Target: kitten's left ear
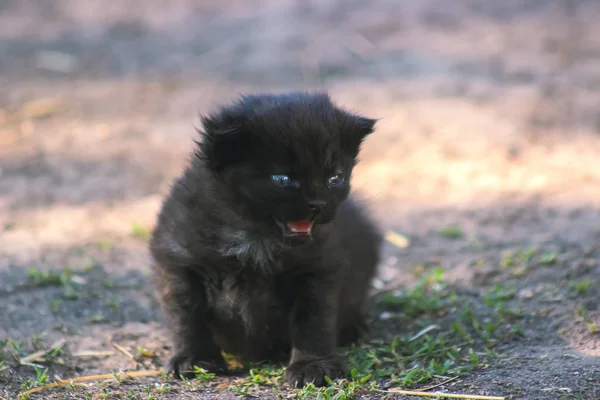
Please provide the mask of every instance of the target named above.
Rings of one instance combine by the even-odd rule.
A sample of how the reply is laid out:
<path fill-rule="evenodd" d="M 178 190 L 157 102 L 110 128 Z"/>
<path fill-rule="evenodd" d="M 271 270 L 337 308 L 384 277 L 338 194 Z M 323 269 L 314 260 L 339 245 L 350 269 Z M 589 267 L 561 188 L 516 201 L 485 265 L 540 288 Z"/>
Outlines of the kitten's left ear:
<path fill-rule="evenodd" d="M 358 153 L 360 145 L 367 136 L 374 132 L 374 128 L 377 120 L 344 112 L 343 121 L 341 125 L 342 133 L 342 144 L 347 150 L 355 155 Z"/>
<path fill-rule="evenodd" d="M 367 136 L 374 132 L 374 128 L 377 121 L 378 120 L 359 116 L 358 116 L 354 118 L 358 119 L 357 120 L 358 134 L 363 137 L 361 138 L 363 139 Z"/>

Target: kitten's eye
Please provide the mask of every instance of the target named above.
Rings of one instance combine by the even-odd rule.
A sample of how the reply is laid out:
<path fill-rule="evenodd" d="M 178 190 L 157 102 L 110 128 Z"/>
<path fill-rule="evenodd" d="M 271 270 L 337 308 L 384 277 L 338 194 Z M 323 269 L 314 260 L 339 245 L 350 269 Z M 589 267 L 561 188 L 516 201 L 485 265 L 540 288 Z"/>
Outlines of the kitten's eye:
<path fill-rule="evenodd" d="M 331 176 L 328 180 L 328 185 L 330 188 L 337 187 L 344 183 L 344 175 L 342 174 L 338 174 Z"/>
<path fill-rule="evenodd" d="M 272 175 L 271 178 L 274 184 L 280 187 L 289 187 L 294 186 L 294 182 L 289 176 L 281 174 L 276 174 L 278 175 Z"/>

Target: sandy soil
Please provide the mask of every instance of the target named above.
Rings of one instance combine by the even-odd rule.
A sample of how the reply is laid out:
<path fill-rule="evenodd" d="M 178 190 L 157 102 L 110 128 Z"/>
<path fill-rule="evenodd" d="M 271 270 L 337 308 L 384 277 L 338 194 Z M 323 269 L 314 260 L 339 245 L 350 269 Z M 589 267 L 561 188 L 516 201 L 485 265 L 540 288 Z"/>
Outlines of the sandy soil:
<path fill-rule="evenodd" d="M 379 277 L 402 288 L 414 283 L 413 267 L 440 264 L 456 289 L 472 293 L 475 299 L 495 284 L 509 282 L 518 288 L 513 303 L 527 311 L 523 336 L 500 345 L 500 356 L 441 390 L 501 396 L 513 399 L 600 399 L 600 337 L 592 327 L 600 323 L 598 284 L 600 277 L 600 91 L 600 3 L 592 1 L 494 0 L 262 1 L 172 1 L 167 9 L 164 2 L 127 0 L 107 2 L 78 1 L 0 0 L 0 337 L 23 342 L 22 356 L 65 339 L 62 359 L 50 365 L 50 378 L 161 367 L 168 345 L 148 280 L 146 239 L 163 195 L 188 158 L 198 114 L 245 92 L 325 88 L 342 104 L 380 120 L 377 131 L 366 144 L 353 186 L 369 201 L 382 226 L 410 238 L 406 249 L 387 243 Z M 556 263 L 517 275 L 500 266 L 504 252 L 518 248 L 556 252 Z M 16 399 L 23 381 L 35 375 L 33 368 L 6 357 L 6 367 L 0 374 L 0 398 Z M 66 294 L 60 285 L 36 286 L 35 273 L 70 268 L 75 276 L 76 293 Z M 156 398 L 235 398 L 223 380 L 203 391 L 168 393 Z M 131 351 L 143 346 L 158 354 L 158 359 L 138 363 L 113 347 L 113 342 Z M 375 336 L 408 332 L 393 322 L 376 321 Z M 459 226 L 463 236 L 452 240 L 440 233 L 446 226 Z M 32 398 L 85 398 L 50 390 Z M 153 378 L 129 383 L 126 388 L 140 394 Z M 83 351 L 111 351 L 107 357 L 78 357 Z M 586 290 L 572 291 L 577 282 L 592 282 Z M 383 394 L 367 393 L 361 398 L 380 398 Z"/>

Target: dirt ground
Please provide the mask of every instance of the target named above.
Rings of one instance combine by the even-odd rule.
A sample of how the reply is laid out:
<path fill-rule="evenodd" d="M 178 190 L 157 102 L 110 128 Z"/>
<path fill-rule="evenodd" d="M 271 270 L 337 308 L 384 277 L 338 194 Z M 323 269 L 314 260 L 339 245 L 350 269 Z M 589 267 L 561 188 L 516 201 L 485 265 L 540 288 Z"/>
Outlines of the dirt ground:
<path fill-rule="evenodd" d="M 169 2 L 128 0 L 106 2 L 54 0 L 0 0 L 0 336 L 4 365 L 0 364 L 0 399 L 15 399 L 36 373 L 31 363 L 48 368 L 48 381 L 87 375 L 161 368 L 169 348 L 149 283 L 147 239 L 162 197 L 187 160 L 198 115 L 242 92 L 321 88 L 329 90 L 339 103 L 379 120 L 377 132 L 366 142 L 353 186 L 368 202 L 383 227 L 407 238 L 407 245 L 386 244 L 378 284 L 409 289 L 416 281 L 415 269 L 441 265 L 452 289 L 481 306 L 490 290 L 508 284 L 515 289 L 506 304 L 523 309 L 520 334 L 498 341 L 495 358 L 436 390 L 520 399 L 600 399 L 600 108 L 600 1 L 516 0 L 239 1 L 177 0 Z M 159 385 L 157 376 L 110 387 L 111 396 L 91 384 L 78 393 L 53 388 L 30 396 L 35 399 L 88 398 L 150 398 L 144 389 Z M 155 398 L 237 398 L 227 383 L 234 378 L 218 378 L 214 383 L 197 390 L 153 391 Z M 373 339 L 419 331 L 395 314 L 373 312 Z M 43 354 L 26 357 L 63 339 L 61 355 L 51 360 Z M 519 253 L 522 248 L 536 254 L 513 268 L 506 255 Z M 366 391 L 359 398 L 410 398 L 399 394 Z M 158 357 L 137 357 L 139 347 Z M 275 395 L 268 389 L 256 395 L 264 399 Z"/>

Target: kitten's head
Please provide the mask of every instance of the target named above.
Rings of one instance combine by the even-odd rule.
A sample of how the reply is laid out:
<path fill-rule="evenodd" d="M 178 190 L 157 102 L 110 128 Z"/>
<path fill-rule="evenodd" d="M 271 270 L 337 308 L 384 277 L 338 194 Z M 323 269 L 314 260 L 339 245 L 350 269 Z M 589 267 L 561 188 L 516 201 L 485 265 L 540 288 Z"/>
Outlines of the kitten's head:
<path fill-rule="evenodd" d="M 310 236 L 312 226 L 330 222 L 334 217 L 339 206 L 349 194 L 351 173 L 357 159 L 360 145 L 365 137 L 373 132 L 375 121 L 345 111 L 334 105 L 326 94 L 292 93 L 284 95 L 250 95 L 241 97 L 238 101 L 202 119 L 203 126 L 202 135 L 197 155 L 212 173 L 219 185 L 230 193 L 235 204 L 245 211 L 245 216 L 260 229 L 270 229 L 277 234 L 297 238 Z"/>

